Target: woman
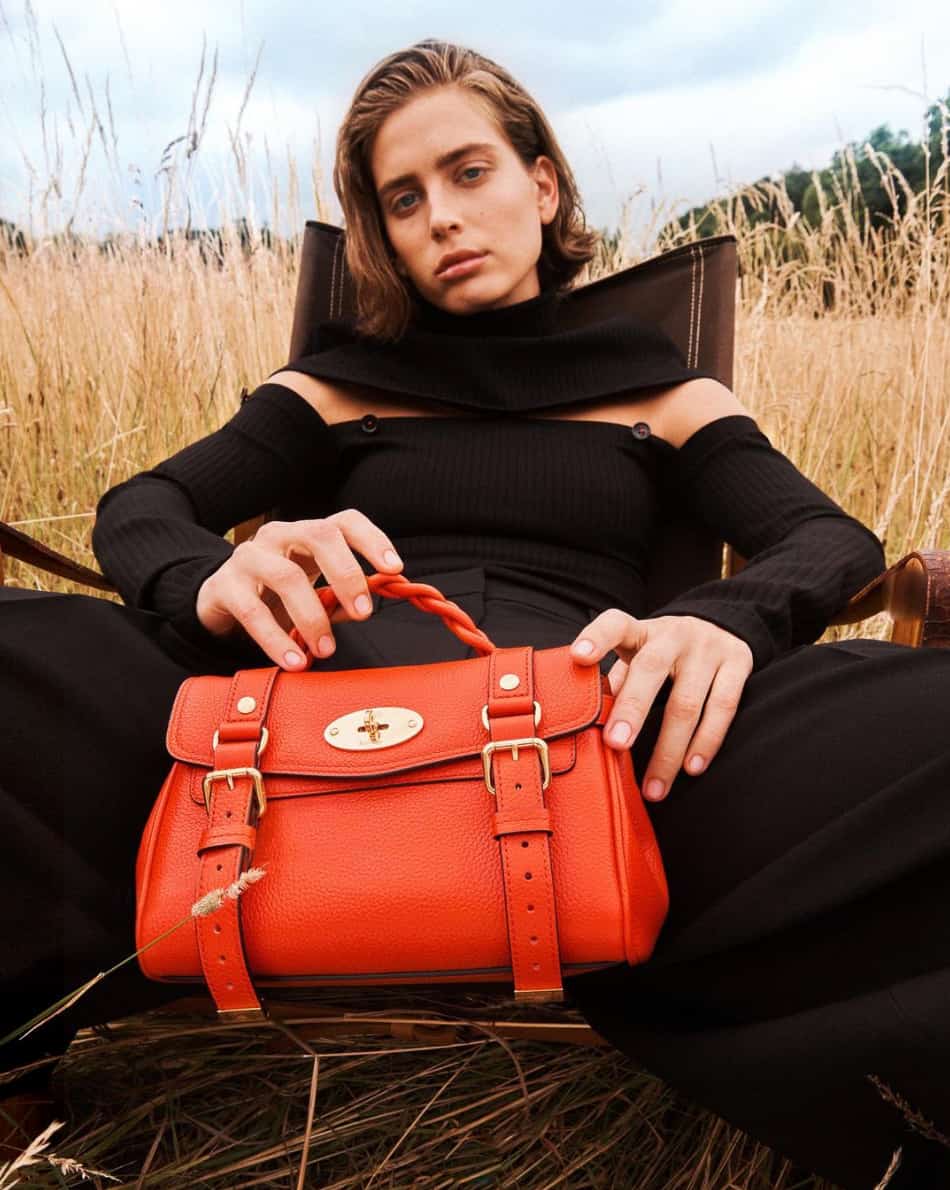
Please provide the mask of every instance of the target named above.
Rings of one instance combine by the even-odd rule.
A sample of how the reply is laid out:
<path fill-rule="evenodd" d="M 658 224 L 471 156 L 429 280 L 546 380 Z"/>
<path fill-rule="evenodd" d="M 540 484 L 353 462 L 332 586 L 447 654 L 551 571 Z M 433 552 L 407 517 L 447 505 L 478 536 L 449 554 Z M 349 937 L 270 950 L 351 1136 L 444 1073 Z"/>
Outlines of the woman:
<path fill-rule="evenodd" d="M 886 565 L 880 542 L 777 452 L 733 393 L 685 365 L 665 336 L 625 318 L 570 332 L 558 326 L 558 299 L 593 253 L 570 171 L 536 102 L 497 64 L 459 47 L 429 40 L 382 60 L 361 82 L 339 133 L 335 173 L 360 311 L 356 328 L 323 324 L 321 350 L 273 373 L 223 428 L 105 493 L 98 505 L 92 546 L 127 606 L 88 597 L 2 591 L 3 722 L 55 724 L 56 749 L 37 750 L 35 739 L 4 738 L 7 902 L 25 908 L 3 927 L 3 1002 L 10 1027 L 132 948 L 133 864 L 141 830 L 168 765 L 163 734 L 177 687 L 188 674 L 271 664 L 301 668 L 289 630 L 296 624 L 323 668 L 405 664 L 469 655 L 435 617 L 369 594 L 365 574 L 377 570 L 427 580 L 465 608 L 496 644 L 575 644 L 579 663 L 601 665 L 617 698 L 611 721 L 630 729 L 610 745 L 630 749 L 667 868 L 671 910 L 650 963 L 575 976 L 564 984 L 590 1022 L 613 1043 L 691 1097 L 845 1190 L 874 1185 L 900 1145 L 905 1159 L 891 1187 L 945 1185 L 950 1151 L 918 1139 L 866 1076 L 875 1073 L 948 1133 L 950 1098 L 943 1084 L 950 949 L 939 911 L 948 904 L 950 824 L 944 805 L 950 758 L 939 718 L 950 696 L 950 655 L 867 639 L 814 646 L 830 617 Z M 740 575 L 702 585 L 643 617 L 642 574 L 663 492 L 670 483 L 696 503 L 711 526 L 750 560 Z M 63 1031 L 180 997 L 180 989 L 146 981 L 128 965 L 81 1001 Z M 276 505 L 282 514 L 237 548 L 221 538 L 229 527 Z M 329 620 L 311 584 L 322 574 L 343 604 Z"/>

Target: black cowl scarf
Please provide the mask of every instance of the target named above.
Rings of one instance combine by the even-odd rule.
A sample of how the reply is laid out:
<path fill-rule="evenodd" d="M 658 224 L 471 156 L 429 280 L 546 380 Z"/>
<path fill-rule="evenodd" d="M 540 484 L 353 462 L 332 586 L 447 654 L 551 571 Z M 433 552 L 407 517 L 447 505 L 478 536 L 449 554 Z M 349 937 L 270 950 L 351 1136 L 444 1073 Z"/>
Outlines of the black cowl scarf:
<path fill-rule="evenodd" d="M 563 327 L 559 316 L 563 298 L 556 289 L 545 289 L 536 296 L 511 305 L 464 314 L 453 314 L 417 296 L 415 316 L 401 339 L 388 343 L 356 334 L 347 321 L 322 321 L 315 336 L 321 350 L 289 361 L 286 367 L 323 379 L 363 384 L 425 401 L 431 400 L 486 414 L 516 414 L 581 403 L 653 387 L 669 386 L 712 373 L 689 367 L 673 341 L 658 328 L 624 313 L 570 330 Z"/>

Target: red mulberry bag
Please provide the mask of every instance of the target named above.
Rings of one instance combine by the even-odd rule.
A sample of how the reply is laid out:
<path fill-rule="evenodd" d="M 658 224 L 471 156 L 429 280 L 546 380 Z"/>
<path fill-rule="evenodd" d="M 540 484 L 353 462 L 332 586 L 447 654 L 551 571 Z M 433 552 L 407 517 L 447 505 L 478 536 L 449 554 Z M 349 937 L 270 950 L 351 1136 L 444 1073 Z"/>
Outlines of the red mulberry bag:
<path fill-rule="evenodd" d="M 649 959 L 669 908 L 668 889 L 657 842 L 637 786 L 630 753 L 607 747 L 602 735 L 614 698 L 599 666 L 576 664 L 567 645 L 553 648 L 496 647 L 464 610 L 429 585 L 378 572 L 366 577 L 370 589 L 438 615 L 457 637 L 483 654 L 479 657 L 407 666 L 288 672 L 277 666 L 186 678 L 176 695 L 165 739 L 173 763 L 144 829 L 136 865 L 136 946 L 142 947 L 188 915 L 195 900 L 234 881 L 253 864 L 267 876 L 147 949 L 138 959 L 145 977 L 164 982 L 206 982 L 220 1014 L 264 1017 L 259 988 L 513 981 L 518 1000 L 564 1000 L 562 977 L 623 961 L 633 965 Z M 316 589 L 329 615 L 340 604 L 331 587 Z M 291 635 L 311 663 L 314 659 L 295 627 Z"/>

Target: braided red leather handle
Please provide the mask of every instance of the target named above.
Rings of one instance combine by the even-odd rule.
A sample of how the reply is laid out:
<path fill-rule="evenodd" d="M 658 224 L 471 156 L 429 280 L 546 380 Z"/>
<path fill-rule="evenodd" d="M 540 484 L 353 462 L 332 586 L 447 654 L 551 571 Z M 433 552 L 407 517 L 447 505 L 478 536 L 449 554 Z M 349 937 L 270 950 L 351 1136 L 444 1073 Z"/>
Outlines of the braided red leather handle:
<path fill-rule="evenodd" d="M 403 574 L 393 575 L 376 572 L 367 576 L 367 583 L 370 590 L 392 599 L 406 599 L 421 610 L 439 615 L 445 624 L 460 640 L 486 655 L 497 647 L 458 604 L 446 599 L 437 587 L 407 579 Z M 329 616 L 340 606 L 340 600 L 330 586 L 315 588 Z M 303 653 L 309 665 L 315 659 L 296 626 L 288 633 Z"/>

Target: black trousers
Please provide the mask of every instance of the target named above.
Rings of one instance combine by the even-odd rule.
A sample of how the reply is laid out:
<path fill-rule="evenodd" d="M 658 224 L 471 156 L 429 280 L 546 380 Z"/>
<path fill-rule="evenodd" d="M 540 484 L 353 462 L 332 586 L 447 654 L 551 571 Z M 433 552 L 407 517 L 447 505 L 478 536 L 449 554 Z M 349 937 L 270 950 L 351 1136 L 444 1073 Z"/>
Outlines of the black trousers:
<path fill-rule="evenodd" d="M 664 802 L 646 804 L 659 841 L 671 894 L 670 911 L 650 962 L 567 978 L 564 988 L 591 1024 L 636 1063 L 805 1168 L 851 1190 L 873 1188 L 899 1145 L 906 1163 L 890 1188 L 950 1186 L 950 1149 L 919 1137 L 867 1077 L 874 1075 L 950 1136 L 950 650 L 918 649 L 863 639 L 795 648 L 748 678 L 736 716 L 717 756 L 697 778 L 681 770 Z M 0 922 L 0 1036 L 134 950 L 134 866 L 142 830 L 170 764 L 163 737 L 177 688 L 191 673 L 224 672 L 155 616 L 96 597 L 0 588 Z M 478 567 L 411 577 L 430 582 L 465 609 L 497 645 L 568 643 L 597 611 L 501 582 Z M 435 615 L 377 595 L 370 620 L 336 625 L 337 653 L 314 666 L 330 669 L 418 663 L 473 655 Z M 0 1070 L 64 1049 L 77 1028 L 180 999 L 183 988 L 146 980 L 133 961 L 112 974 L 55 1021 L 0 1049 Z M 631 750 L 638 781 L 644 777 L 672 683 L 668 678 Z"/>

